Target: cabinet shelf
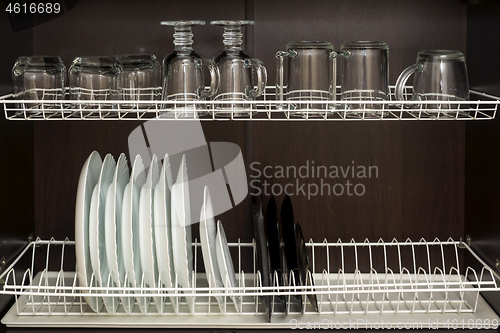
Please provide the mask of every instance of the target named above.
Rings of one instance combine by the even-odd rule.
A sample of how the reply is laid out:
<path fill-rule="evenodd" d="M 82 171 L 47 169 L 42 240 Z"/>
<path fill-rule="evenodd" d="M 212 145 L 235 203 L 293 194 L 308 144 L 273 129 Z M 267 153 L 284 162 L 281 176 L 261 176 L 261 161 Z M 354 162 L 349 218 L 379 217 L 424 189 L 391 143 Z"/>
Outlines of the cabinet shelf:
<path fill-rule="evenodd" d="M 340 101 L 340 87 L 337 87 L 337 101 L 276 101 L 274 87 L 267 87 L 264 94 L 256 101 L 191 101 L 187 102 L 169 101 L 146 101 L 134 102 L 122 100 L 110 101 L 71 101 L 67 90 L 65 100 L 15 100 L 11 94 L 0 97 L 0 102 L 3 106 L 6 119 L 13 120 L 140 120 L 159 119 L 163 120 L 240 121 L 367 121 L 394 120 L 485 120 L 494 119 L 500 102 L 500 97 L 495 96 L 472 90 L 470 92 L 470 101 L 418 101 L 394 101 L 394 86 L 390 86 L 390 100 L 365 102 L 355 101 Z M 410 100 L 412 87 L 408 85 L 405 89 L 406 98 Z"/>
<path fill-rule="evenodd" d="M 3 282 L 0 294 L 15 295 L 16 302 L 1 322 L 8 326 L 65 327 L 195 327 L 199 325 L 222 328 L 290 328 L 296 323 L 334 323 L 356 322 L 359 328 L 367 327 L 383 318 L 384 323 L 393 322 L 420 323 L 418 328 L 431 327 L 437 322 L 440 328 L 454 321 L 471 325 L 499 324 L 499 318 L 481 297 L 479 292 L 500 290 L 500 275 L 480 259 L 467 244 L 460 241 L 426 241 L 356 242 L 310 242 L 306 244 L 312 260 L 309 274 L 315 282 L 306 286 L 295 285 L 293 278 L 287 285 L 278 285 L 276 277 L 272 286 L 263 286 L 260 272 L 255 267 L 256 243 L 230 243 L 237 273 L 238 286 L 231 288 L 209 286 L 205 272 L 193 272 L 194 288 L 149 288 L 143 283 L 137 288 L 109 286 L 105 287 L 79 287 L 78 276 L 65 257 L 70 256 L 75 241 L 37 240 L 29 244 L 14 262 L 0 277 Z M 135 298 L 161 297 L 162 309 L 157 309 L 152 301 L 147 313 L 141 313 L 136 303 L 131 313 L 125 312 L 118 297 L 131 295 Z M 95 313 L 86 304 L 84 296 L 98 298 L 109 297 L 119 302 L 117 314 L 109 314 L 103 306 Z M 201 260 L 200 243 L 193 242 L 194 263 Z M 17 268 L 18 263 L 24 259 L 31 259 L 31 267 L 27 270 Z M 238 312 L 229 296 L 241 296 L 241 306 Z M 306 295 L 317 296 L 318 312 L 314 309 Z M 194 313 L 190 312 L 185 296 L 192 296 Z M 171 297 L 179 298 L 177 314 L 170 302 Z M 475 262 L 467 267 L 462 264 L 465 254 Z M 269 304 L 273 317 L 269 323 L 265 304 Z M 243 269 L 245 262 L 253 266 L 247 273 Z M 223 298 L 223 306 L 218 306 L 215 296 Z M 303 295 L 301 302 L 294 298 L 296 294 Z M 38 273 L 33 272 L 37 266 L 43 267 Z M 289 300 L 285 306 L 279 298 Z"/>

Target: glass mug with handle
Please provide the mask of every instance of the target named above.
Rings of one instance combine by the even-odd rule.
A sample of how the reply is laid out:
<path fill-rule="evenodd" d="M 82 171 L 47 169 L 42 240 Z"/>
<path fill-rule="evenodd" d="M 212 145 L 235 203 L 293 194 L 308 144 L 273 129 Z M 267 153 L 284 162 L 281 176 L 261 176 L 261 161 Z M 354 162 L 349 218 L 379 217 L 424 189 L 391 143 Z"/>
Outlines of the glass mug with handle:
<path fill-rule="evenodd" d="M 387 109 L 387 105 L 383 103 L 368 103 L 371 101 L 384 101 L 389 100 L 389 87 L 388 83 L 389 73 L 389 47 L 385 42 L 371 41 L 350 41 L 342 44 L 340 54 L 339 61 L 341 84 L 341 100 L 350 102 L 343 105 L 346 110 L 345 116 L 349 118 L 379 118 L 389 113 L 382 110 Z M 354 101 L 359 101 L 362 103 L 351 103 Z"/>
<path fill-rule="evenodd" d="M 236 101 L 252 101 L 263 94 L 267 83 L 267 72 L 262 61 L 252 58 L 250 54 L 242 49 L 243 37 L 241 30 L 243 25 L 253 25 L 255 21 L 212 21 L 211 25 L 218 25 L 224 27 L 223 37 L 224 49 L 216 54 L 214 60 L 219 69 L 221 77 L 221 82 L 219 88 L 216 93 L 214 100 L 220 102 L 216 104 L 214 112 L 216 116 L 231 117 L 231 116 L 240 117 L 247 116 L 253 113 L 251 103 L 230 103 Z M 253 73 L 255 74 L 256 80 L 255 85 L 252 81 Z"/>
<path fill-rule="evenodd" d="M 325 114 L 333 112 L 327 103 L 321 103 L 321 101 L 333 101 L 336 97 L 335 93 L 336 85 L 336 60 L 337 54 L 334 50 L 333 46 L 330 42 L 322 41 L 295 41 L 287 44 L 286 51 L 278 51 L 276 55 L 277 61 L 277 72 L 276 97 L 278 101 L 284 101 L 285 97 L 291 103 L 287 104 L 279 104 L 278 107 L 285 111 L 290 113 L 295 116 L 310 117 L 323 117 Z M 295 103 L 295 102 L 307 101 L 309 103 Z"/>
<path fill-rule="evenodd" d="M 23 56 L 18 58 L 12 69 L 12 81 L 13 95 L 14 99 L 39 101 L 41 102 L 27 103 L 16 105 L 17 108 L 23 108 L 30 109 L 26 116 L 49 116 L 60 112 L 61 103 L 50 103 L 46 101 L 63 100 L 65 96 L 66 68 L 60 57 L 54 56 Z"/>
<path fill-rule="evenodd" d="M 404 94 L 405 84 L 410 76 L 414 73 L 412 101 L 437 101 L 434 103 L 428 103 L 409 105 L 410 108 L 415 109 L 412 112 L 417 115 L 423 113 L 432 117 L 451 117 L 466 116 L 469 112 L 464 110 L 470 106 L 458 103 L 446 103 L 450 101 L 469 101 L 469 87 L 464 54 L 460 51 L 448 50 L 425 50 L 419 52 L 416 63 L 410 66 L 403 71 L 396 82 L 395 90 L 396 100 L 401 101 L 405 101 Z M 426 111 L 419 111 L 424 108 Z"/>
<path fill-rule="evenodd" d="M 174 111 L 165 113 L 168 117 L 173 115 L 192 118 L 206 114 L 206 105 L 189 102 L 204 100 L 212 98 L 219 86 L 220 78 L 219 70 L 213 61 L 208 59 L 202 59 L 199 53 L 192 49 L 193 39 L 192 27 L 198 25 L 204 25 L 205 21 L 165 21 L 160 24 L 174 27 L 174 51 L 165 57 L 163 61 L 163 72 L 164 76 L 163 91 L 163 100 L 172 101 L 164 106 Z M 205 89 L 204 71 L 204 67 L 207 67 L 210 73 L 210 85 L 208 90 Z"/>

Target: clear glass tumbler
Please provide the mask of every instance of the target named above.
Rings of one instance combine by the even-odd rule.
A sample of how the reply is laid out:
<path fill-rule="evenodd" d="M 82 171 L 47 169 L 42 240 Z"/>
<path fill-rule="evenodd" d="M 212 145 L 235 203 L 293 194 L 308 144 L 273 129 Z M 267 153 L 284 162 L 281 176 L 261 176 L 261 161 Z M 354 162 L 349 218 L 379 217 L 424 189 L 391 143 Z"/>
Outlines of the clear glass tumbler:
<path fill-rule="evenodd" d="M 174 40 L 175 48 L 173 52 L 166 56 L 163 62 L 163 100 L 174 101 L 175 103 L 164 104 L 166 108 L 175 110 L 176 111 L 166 113 L 167 116 L 188 117 L 192 118 L 206 114 L 206 105 L 190 102 L 209 99 L 214 95 L 219 85 L 219 71 L 213 60 L 203 59 L 192 47 L 193 41 L 192 26 L 199 25 L 204 25 L 205 21 L 166 21 L 160 23 L 163 25 L 173 26 L 175 30 L 174 35 Z M 209 88 L 205 90 L 204 67 L 208 68 L 211 80 Z"/>
<path fill-rule="evenodd" d="M 325 114 L 333 112 L 327 110 L 331 107 L 323 101 L 330 101 L 335 100 L 336 78 L 336 54 L 332 43 L 323 41 L 295 41 L 287 44 L 286 51 L 278 51 L 276 55 L 277 61 L 277 69 L 276 96 L 277 100 L 282 101 L 285 99 L 291 102 L 280 106 L 284 111 L 289 112 L 294 116 L 309 117 L 323 117 Z"/>
<path fill-rule="evenodd" d="M 221 81 L 215 96 L 214 100 L 220 102 L 216 104 L 214 112 L 217 116 L 230 117 L 242 117 L 250 115 L 253 107 L 251 103 L 230 103 L 237 101 L 241 102 L 252 101 L 263 94 L 267 83 L 267 72 L 262 61 L 252 58 L 250 54 L 242 49 L 243 37 L 241 30 L 243 25 L 253 25 L 255 21 L 211 21 L 212 25 L 224 26 L 223 40 L 224 48 L 214 56 L 214 60 L 219 69 Z M 252 82 L 255 76 L 257 82 Z"/>
<path fill-rule="evenodd" d="M 61 103 L 47 103 L 44 101 L 62 100 L 65 98 L 66 69 L 60 57 L 54 56 L 24 56 L 18 58 L 12 69 L 12 86 L 14 99 L 22 100 L 43 101 L 43 102 L 24 103 L 17 105 L 18 108 L 29 109 L 34 109 L 29 111 L 29 116 L 40 115 L 48 115 L 61 112 L 53 109 L 61 108 Z M 43 109 L 49 109 L 48 111 Z"/>
<path fill-rule="evenodd" d="M 470 106 L 466 104 L 454 103 L 445 103 L 449 101 L 469 101 L 469 86 L 464 54 L 460 51 L 448 50 L 425 50 L 418 53 L 417 59 L 416 63 L 405 69 L 398 78 L 395 89 L 396 96 L 396 100 L 401 101 L 405 100 L 404 95 L 404 91 L 405 85 L 409 77 L 414 73 L 412 101 L 436 101 L 436 103 L 415 104 L 407 106 L 415 110 L 411 111 L 416 114 L 421 114 L 421 112 L 432 117 L 456 117 L 459 115 L 467 115 L 468 111 L 463 110 Z"/>
<path fill-rule="evenodd" d="M 92 56 L 90 57 L 78 57 L 74 59 L 68 71 L 70 98 L 77 101 L 82 101 L 82 103 L 76 103 L 74 112 L 78 113 L 82 110 L 91 109 L 110 109 L 116 107 L 116 103 L 93 103 L 90 101 L 113 101 L 121 99 L 121 80 L 122 68 L 117 61 L 117 57 L 103 56 Z M 98 112 L 93 111 L 84 113 L 81 115 L 99 116 Z"/>
<path fill-rule="evenodd" d="M 155 55 L 151 54 L 128 54 L 124 55 L 119 55 L 117 60 L 122 69 L 121 78 L 122 90 L 122 100 L 127 101 L 152 101 L 161 100 L 161 65 L 157 60 Z M 120 105 L 125 107 L 136 108 L 156 108 L 154 103 L 129 103 Z"/>
<path fill-rule="evenodd" d="M 378 118 L 389 113 L 382 110 L 387 108 L 387 104 L 375 103 L 368 103 L 371 101 L 385 101 L 389 100 L 389 87 L 388 83 L 389 73 L 389 45 L 383 42 L 373 41 L 351 41 L 341 45 L 339 61 L 341 84 L 341 100 L 350 102 L 355 101 L 359 101 L 364 103 L 351 103 L 345 104 L 346 116 L 356 118 Z"/>

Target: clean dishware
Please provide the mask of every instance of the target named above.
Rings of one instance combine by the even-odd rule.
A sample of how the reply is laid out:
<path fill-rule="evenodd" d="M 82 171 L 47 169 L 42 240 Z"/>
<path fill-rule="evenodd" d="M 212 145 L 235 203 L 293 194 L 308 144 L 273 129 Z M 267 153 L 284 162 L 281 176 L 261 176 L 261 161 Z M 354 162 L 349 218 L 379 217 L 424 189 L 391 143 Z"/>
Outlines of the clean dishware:
<path fill-rule="evenodd" d="M 155 55 L 151 54 L 126 54 L 117 56 L 117 63 L 122 67 L 121 78 L 121 88 L 122 100 L 131 102 L 140 101 L 156 101 L 161 99 L 161 65 L 157 60 Z M 146 108 L 155 108 L 155 103 L 122 103 L 120 107 L 133 107 L 141 109 Z"/>
<path fill-rule="evenodd" d="M 130 175 L 125 154 L 121 153 L 116 164 L 113 180 L 109 187 L 106 195 L 105 218 L 105 242 L 107 259 L 111 280 L 110 285 L 114 287 L 123 287 L 125 276 L 125 270 L 123 262 L 123 250 L 121 246 L 122 210 L 123 197 L 125 188 L 128 183 Z M 131 313 L 130 302 L 123 297 L 121 297 L 123 307 L 126 313 Z"/>
<path fill-rule="evenodd" d="M 283 102 L 286 99 L 290 103 L 278 105 L 282 109 L 294 116 L 309 117 L 323 117 L 333 111 L 328 103 L 324 103 L 324 101 L 331 101 L 336 99 L 335 91 L 336 87 L 336 60 L 337 54 L 334 50 L 333 44 L 325 41 L 295 41 L 287 44 L 286 51 L 280 51 L 276 52 L 277 66 L 276 99 Z"/>
<path fill-rule="evenodd" d="M 302 286 L 303 284 L 300 277 L 298 253 L 298 247 L 296 241 L 296 237 L 295 222 L 292 203 L 290 197 L 286 195 L 281 205 L 280 218 L 281 228 L 283 235 L 283 239 L 285 250 L 286 266 L 291 275 L 288 275 L 290 286 Z M 302 295 L 294 295 L 300 305 L 302 303 Z M 292 274 L 294 280 L 292 284 Z M 301 306 L 301 310 L 303 314 L 303 309 Z"/>
<path fill-rule="evenodd" d="M 235 274 L 234 267 L 229 248 L 223 227 L 221 222 L 219 220 L 217 223 L 216 248 L 216 253 L 219 271 L 222 279 L 223 286 L 226 288 L 234 288 L 238 286 Z M 240 313 L 241 311 L 242 301 L 240 296 L 231 296 L 237 312 Z M 236 291 L 232 290 L 229 292 L 233 293 Z"/>
<path fill-rule="evenodd" d="M 301 280 L 304 286 L 314 287 L 314 279 L 312 273 L 314 273 L 309 271 L 310 268 L 309 259 L 306 244 L 300 224 L 297 221 L 295 230 L 296 232 L 296 241 L 298 252 L 299 264 L 299 268 Z M 318 313 L 318 305 L 317 298 L 315 294 L 309 293 L 307 297 L 313 308 Z"/>
<path fill-rule="evenodd" d="M 69 91 L 71 100 L 80 101 L 85 103 L 77 103 L 73 106 L 76 112 L 86 116 L 100 116 L 99 112 L 95 111 L 80 111 L 88 109 L 109 109 L 114 107 L 113 103 L 91 103 L 91 101 L 101 102 L 104 101 L 113 101 L 121 98 L 121 78 L 122 68 L 117 62 L 116 57 L 102 56 L 92 56 L 90 57 L 78 57 L 74 59 L 68 71 Z"/>
<path fill-rule="evenodd" d="M 172 187 L 171 214 L 173 251 L 173 255 L 176 277 L 175 281 L 183 288 L 192 288 L 193 266 L 192 234 L 191 227 L 190 204 L 186 158 L 183 154 L 179 169 L 176 182 Z M 190 312 L 194 314 L 195 300 L 195 296 L 185 296 Z"/>
<path fill-rule="evenodd" d="M 267 81 L 267 72 L 262 61 L 251 57 L 250 54 L 242 49 L 243 37 L 241 30 L 243 25 L 254 25 L 254 21 L 224 21 L 212 21 L 211 25 L 218 25 L 224 27 L 223 37 L 224 49 L 214 56 L 214 60 L 218 67 L 220 72 L 220 83 L 215 96 L 214 100 L 222 103 L 216 103 L 214 112 L 217 116 L 234 117 L 246 116 L 252 113 L 252 104 L 248 103 L 230 103 L 237 101 L 241 102 L 252 101 L 263 94 Z M 256 82 L 251 82 L 254 76 L 256 77 Z M 252 76 L 252 70 L 255 72 Z"/>
<path fill-rule="evenodd" d="M 260 273 L 260 285 L 263 287 L 270 287 L 270 262 L 268 245 L 263 212 L 263 200 L 261 195 L 257 197 L 252 197 L 252 205 L 254 229 L 254 237 L 256 244 L 256 256 L 257 268 Z M 270 306 L 269 296 L 260 296 L 270 323 L 272 314 Z"/>
<path fill-rule="evenodd" d="M 124 287 L 140 288 L 143 282 L 141 265 L 139 233 L 139 210 L 140 190 L 146 181 L 145 168 L 140 155 L 137 155 L 133 164 L 129 182 L 125 189 L 123 198 L 122 215 L 122 236 L 121 238 L 122 244 L 124 265 L 126 274 L 126 278 L 124 282 Z M 137 302 L 141 313 L 147 313 L 149 306 L 149 297 L 136 295 Z M 131 296 L 124 301 L 128 302 L 127 307 L 133 307 L 133 302 Z M 140 294 L 140 291 L 136 291 L 136 294 Z"/>
<path fill-rule="evenodd" d="M 109 280 L 110 272 L 107 260 L 106 245 L 107 239 L 105 229 L 106 199 L 109 188 L 113 180 L 116 167 L 116 163 L 114 158 L 111 154 L 107 154 L 103 162 L 98 183 L 94 189 L 96 209 L 91 211 L 89 227 L 91 260 L 95 276 L 100 287 L 108 287 L 111 283 Z M 104 303 L 106 308 L 109 313 L 115 313 L 119 303 L 119 298 L 115 297 L 103 297 Z M 103 294 L 108 292 L 102 292 Z M 93 201 L 94 204 L 94 196 Z"/>
<path fill-rule="evenodd" d="M 85 288 L 91 287 L 97 285 L 95 278 L 91 286 L 92 272 L 89 243 L 89 219 L 91 202 L 93 191 L 98 182 L 102 165 L 102 160 L 98 152 L 93 151 L 87 159 L 84 164 L 81 171 L 78 184 L 76 200 L 75 217 L 75 250 L 78 281 L 80 287 Z M 102 305 L 102 299 L 94 297 L 84 296 L 85 301 L 94 312 L 98 311 Z"/>
<path fill-rule="evenodd" d="M 92 193 L 89 217 L 89 245 L 91 262 L 92 275 L 90 279 L 96 287 L 102 287 L 102 283 L 99 268 L 98 257 L 98 245 L 96 246 L 94 239 L 98 238 L 97 232 L 95 228 L 93 230 L 92 225 L 97 225 L 96 217 L 98 214 L 98 209 L 97 204 L 99 199 L 98 194 L 99 185 L 96 185 Z M 94 290 L 90 290 L 91 294 L 95 294 L 100 292 Z M 101 297 L 92 297 L 98 299 L 98 302 L 102 303 Z M 108 310 L 106 305 L 106 310 Z"/>
<path fill-rule="evenodd" d="M 351 103 L 345 104 L 346 114 L 347 117 L 361 118 L 378 118 L 389 113 L 383 110 L 386 104 L 378 103 L 368 103 L 372 101 L 385 101 L 389 100 L 389 87 L 388 83 L 389 73 L 389 45 L 383 42 L 373 41 L 352 41 L 350 42 L 342 43 L 339 60 L 341 91 L 341 100 L 350 102 L 357 101 L 361 103 Z"/>
<path fill-rule="evenodd" d="M 216 246 L 217 228 L 215 222 L 213 209 L 209 191 L 207 185 L 204 188 L 204 196 L 203 203 L 200 214 L 200 237 L 203 259 L 205 270 L 209 284 L 213 288 L 220 288 L 224 285 L 219 271 L 216 250 Z M 223 298 L 220 296 L 215 296 L 222 313 L 224 308 Z"/>
<path fill-rule="evenodd" d="M 116 167 L 116 163 L 112 154 L 107 154 L 103 162 L 98 183 L 94 189 L 91 203 L 91 207 L 89 219 L 89 244 L 93 273 L 99 287 L 108 287 L 109 268 L 107 262 L 105 228 L 105 202 L 108 189 L 112 181 Z M 103 296 L 105 307 L 109 313 L 115 313 L 118 305 L 118 298 Z M 104 294 L 107 292 L 101 292 Z"/>
<path fill-rule="evenodd" d="M 281 238 L 277 207 L 274 197 L 271 197 L 268 203 L 265 217 L 265 221 L 269 251 L 271 274 L 271 282 L 272 286 L 286 286 L 287 277 L 286 270 L 286 260 L 284 256 L 284 251 L 281 245 Z M 273 304 L 275 300 L 284 305 L 285 311 L 288 311 L 287 298 L 282 295 L 273 298 Z"/>
<path fill-rule="evenodd" d="M 139 234 L 141 265 L 143 274 L 143 281 L 142 285 L 149 288 L 156 288 L 157 286 L 156 281 L 158 276 L 158 272 L 156 262 L 156 254 L 154 241 L 155 239 L 155 234 L 154 221 L 153 192 L 159 180 L 160 172 L 156 155 L 153 155 L 145 183 L 142 187 L 140 194 L 139 207 Z M 160 297 L 152 297 L 156 306 L 157 311 L 161 311 L 160 306 L 162 302 Z"/>
<path fill-rule="evenodd" d="M 205 21 L 166 21 L 160 23 L 163 25 L 173 26 L 175 30 L 174 37 L 175 48 L 173 52 L 166 56 L 163 62 L 163 71 L 164 75 L 163 90 L 163 99 L 173 103 L 166 104 L 166 108 L 172 108 L 177 116 L 186 117 L 195 117 L 198 115 L 206 114 L 206 106 L 201 104 L 194 104 L 189 102 L 210 99 L 215 93 L 219 86 L 219 70 L 212 60 L 204 59 L 192 48 L 193 40 L 192 27 L 198 25 L 204 25 Z M 204 67 L 208 68 L 210 75 L 210 87 L 205 91 Z"/>
<path fill-rule="evenodd" d="M 46 116 L 59 111 L 53 110 L 47 110 L 41 111 L 37 109 L 52 109 L 61 108 L 61 104 L 57 103 L 50 103 L 45 101 L 64 100 L 65 96 L 66 72 L 66 68 L 60 57 L 52 56 L 24 56 L 18 58 L 13 67 L 12 72 L 12 82 L 13 98 L 19 100 L 25 100 L 42 101 L 44 102 L 25 103 L 18 105 L 19 108 L 34 109 L 29 111 L 29 115 L 34 115 L 45 114 Z"/>
<path fill-rule="evenodd" d="M 171 167 L 168 154 L 165 154 L 159 180 L 154 190 L 154 229 L 157 263 L 159 278 L 159 287 L 163 286 L 167 288 L 175 288 L 175 269 L 173 259 L 171 213 L 171 188 L 173 184 Z M 178 314 L 178 297 L 171 296 L 170 300 L 175 313 Z M 161 303 L 160 313 L 164 313 L 164 302 Z"/>
<path fill-rule="evenodd" d="M 467 111 L 459 111 L 460 104 L 446 103 L 450 101 L 469 101 L 469 87 L 464 54 L 460 51 L 448 50 L 425 50 L 418 53 L 417 59 L 416 63 L 410 66 L 403 71 L 396 82 L 395 91 L 397 101 L 405 101 L 404 90 L 407 80 L 414 73 L 413 88 L 411 100 L 416 102 L 411 108 L 416 108 L 415 113 L 420 113 L 419 108 L 432 110 L 423 111 L 432 117 L 441 116 L 455 117 L 459 114 L 465 113 Z M 435 101 L 435 103 L 430 103 L 420 104 L 419 101 Z"/>

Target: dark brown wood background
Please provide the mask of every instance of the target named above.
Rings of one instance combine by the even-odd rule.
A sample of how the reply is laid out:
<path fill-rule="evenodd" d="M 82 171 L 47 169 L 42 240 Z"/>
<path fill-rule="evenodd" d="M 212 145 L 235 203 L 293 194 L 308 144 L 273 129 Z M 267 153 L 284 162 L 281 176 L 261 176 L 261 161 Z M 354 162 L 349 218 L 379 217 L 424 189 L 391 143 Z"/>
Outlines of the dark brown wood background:
<path fill-rule="evenodd" d="M 313 161 L 316 165 L 337 166 L 358 165 L 378 167 L 378 178 L 358 180 L 367 188 L 363 196 L 316 196 L 309 199 L 301 195 L 292 197 L 297 220 L 301 223 L 305 236 L 315 240 L 384 239 L 459 238 L 464 236 L 465 123 L 459 122 L 345 122 L 338 123 L 234 122 L 202 123 L 207 141 L 227 141 L 237 143 L 243 151 L 247 164 L 258 162 L 262 166 L 300 166 Z M 436 48 L 466 50 L 467 6 L 457 0 L 395 1 L 391 0 L 289 1 L 131 1 L 81 1 L 65 15 L 33 28 L 33 54 L 50 54 L 62 56 L 67 68 L 75 56 L 145 52 L 155 53 L 160 60 L 173 50 L 172 28 L 159 25 L 161 20 L 204 19 L 208 25 L 194 28 L 194 46 L 204 57 L 211 58 L 222 46 L 222 29 L 208 24 L 213 19 L 253 19 L 257 23 L 246 31 L 246 48 L 265 63 L 269 74 L 268 85 L 273 85 L 275 76 L 275 53 L 292 40 L 327 40 L 333 43 L 337 51 L 343 42 L 350 40 L 381 40 L 390 44 L 390 84 L 394 84 L 400 72 L 413 63 L 419 50 Z M 34 127 L 34 168 L 35 234 L 41 238 L 74 239 L 74 216 L 76 188 L 81 167 L 91 151 L 96 150 L 101 154 L 128 152 L 127 137 L 140 122 L 117 121 L 109 122 L 69 122 L 35 122 Z M 221 216 L 229 241 L 251 241 L 253 234 L 248 201 Z M 284 185 L 296 179 L 266 179 L 271 183 Z M 319 183 L 319 179 L 304 179 L 306 183 Z"/>

